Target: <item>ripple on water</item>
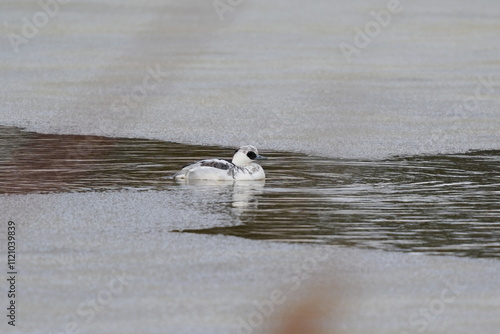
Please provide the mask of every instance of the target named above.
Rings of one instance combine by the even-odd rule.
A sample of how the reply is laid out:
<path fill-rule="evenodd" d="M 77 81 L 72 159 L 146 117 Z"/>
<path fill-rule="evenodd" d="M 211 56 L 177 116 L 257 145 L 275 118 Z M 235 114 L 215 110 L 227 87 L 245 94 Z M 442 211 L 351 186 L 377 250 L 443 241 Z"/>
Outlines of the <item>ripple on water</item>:
<path fill-rule="evenodd" d="M 41 134 L 10 127 L 0 127 L 0 193 L 11 194 L 131 190 L 136 191 L 152 191 L 205 192 L 210 199 L 207 203 L 195 203 L 211 211 L 225 212 L 233 216 L 234 225 L 224 227 L 213 221 L 213 227 L 183 232 L 230 235 L 247 238 L 289 242 L 320 243 L 398 251 L 477 257 L 500 257 L 500 151 L 469 152 L 460 154 L 407 157 L 397 157 L 381 161 L 337 160 L 286 152 L 265 152 L 270 159 L 262 163 L 267 173 L 266 183 L 204 184 L 179 184 L 168 178 L 185 163 L 208 157 L 229 158 L 234 148 L 185 145 L 154 140 L 90 136 Z"/>

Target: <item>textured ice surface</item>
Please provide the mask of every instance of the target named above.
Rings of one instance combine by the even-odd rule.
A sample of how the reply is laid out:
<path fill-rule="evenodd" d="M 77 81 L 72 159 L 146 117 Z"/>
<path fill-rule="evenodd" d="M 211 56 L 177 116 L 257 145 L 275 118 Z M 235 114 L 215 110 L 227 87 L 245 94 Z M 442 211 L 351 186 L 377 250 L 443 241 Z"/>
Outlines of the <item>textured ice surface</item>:
<path fill-rule="evenodd" d="M 431 318 L 426 324 L 427 332 L 460 333 L 495 333 L 498 328 L 498 311 L 500 307 L 499 261 L 448 257 L 413 256 L 406 254 L 309 245 L 295 245 L 253 241 L 238 238 L 170 233 L 171 229 L 224 221 L 224 215 L 199 214 L 180 192 L 133 192 L 0 196 L 4 216 L 15 221 L 18 227 L 19 263 L 19 296 L 18 333 L 64 333 L 69 328 L 85 333 L 236 333 L 238 316 L 246 320 L 257 311 L 256 306 L 268 300 L 275 289 L 281 290 L 284 303 L 276 306 L 275 316 L 282 307 L 296 300 L 300 290 L 321 284 L 323 296 L 343 297 L 342 316 L 327 316 L 327 321 L 334 321 L 349 333 L 413 333 L 423 326 L 419 309 L 424 309 Z M 123 277 L 125 284 L 115 283 L 116 276 Z M 92 302 L 96 303 L 97 311 L 93 313 Z M 335 303 L 335 299 L 327 299 L 327 303 Z"/>
<path fill-rule="evenodd" d="M 243 1 L 220 20 L 211 1 L 166 1 L 124 2 L 111 0 L 103 2 L 72 1 L 61 6 L 56 16 L 15 53 L 7 38 L 2 39 L 0 74 L 2 78 L 0 118 L 3 124 L 24 126 L 37 131 L 153 137 L 171 141 L 234 146 L 251 142 L 264 149 L 292 150 L 332 157 L 377 158 L 399 154 L 454 152 L 499 147 L 500 37 L 498 30 L 499 3 L 495 0 L 469 1 L 401 1 L 402 12 L 391 16 L 391 22 L 347 63 L 339 47 L 340 43 L 354 44 L 355 30 L 374 20 L 370 12 L 385 9 L 388 1 L 272 1 Z M 3 34 L 22 33 L 23 16 L 30 18 L 40 9 L 34 2 L 9 2 L 0 15 Z"/>

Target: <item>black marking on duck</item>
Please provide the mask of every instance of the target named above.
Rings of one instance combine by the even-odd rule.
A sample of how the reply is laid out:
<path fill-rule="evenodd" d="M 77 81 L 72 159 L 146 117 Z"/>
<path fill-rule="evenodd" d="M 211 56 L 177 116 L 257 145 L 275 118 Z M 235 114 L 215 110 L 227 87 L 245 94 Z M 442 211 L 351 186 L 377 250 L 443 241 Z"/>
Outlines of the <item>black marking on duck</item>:
<path fill-rule="evenodd" d="M 200 162 L 200 166 L 205 167 L 211 167 L 223 170 L 229 170 L 230 168 L 235 166 L 235 165 L 228 161 L 224 160 L 203 160 Z"/>

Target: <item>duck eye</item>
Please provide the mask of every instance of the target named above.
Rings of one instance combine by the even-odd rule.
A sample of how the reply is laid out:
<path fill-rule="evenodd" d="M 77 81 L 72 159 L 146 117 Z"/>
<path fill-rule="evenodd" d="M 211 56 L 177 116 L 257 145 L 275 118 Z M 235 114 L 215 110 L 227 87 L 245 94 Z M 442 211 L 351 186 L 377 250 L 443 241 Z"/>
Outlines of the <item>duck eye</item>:
<path fill-rule="evenodd" d="M 255 159 L 257 155 L 252 151 L 251 151 L 247 153 L 247 157 L 251 159 L 252 160 L 254 160 Z"/>

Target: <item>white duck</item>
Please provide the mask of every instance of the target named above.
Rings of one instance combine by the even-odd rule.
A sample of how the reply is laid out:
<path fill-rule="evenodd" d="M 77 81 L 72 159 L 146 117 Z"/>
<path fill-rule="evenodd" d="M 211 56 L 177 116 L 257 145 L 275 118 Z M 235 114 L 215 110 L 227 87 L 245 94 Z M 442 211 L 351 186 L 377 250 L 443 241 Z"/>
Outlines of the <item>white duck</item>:
<path fill-rule="evenodd" d="M 199 161 L 185 166 L 177 173 L 173 176 L 177 180 L 203 180 L 226 181 L 231 181 L 236 180 L 240 181 L 265 180 L 265 173 L 262 167 L 253 161 L 268 158 L 259 155 L 257 149 L 251 145 L 247 145 L 239 148 L 235 153 L 231 161 L 219 159 L 208 159 Z"/>

